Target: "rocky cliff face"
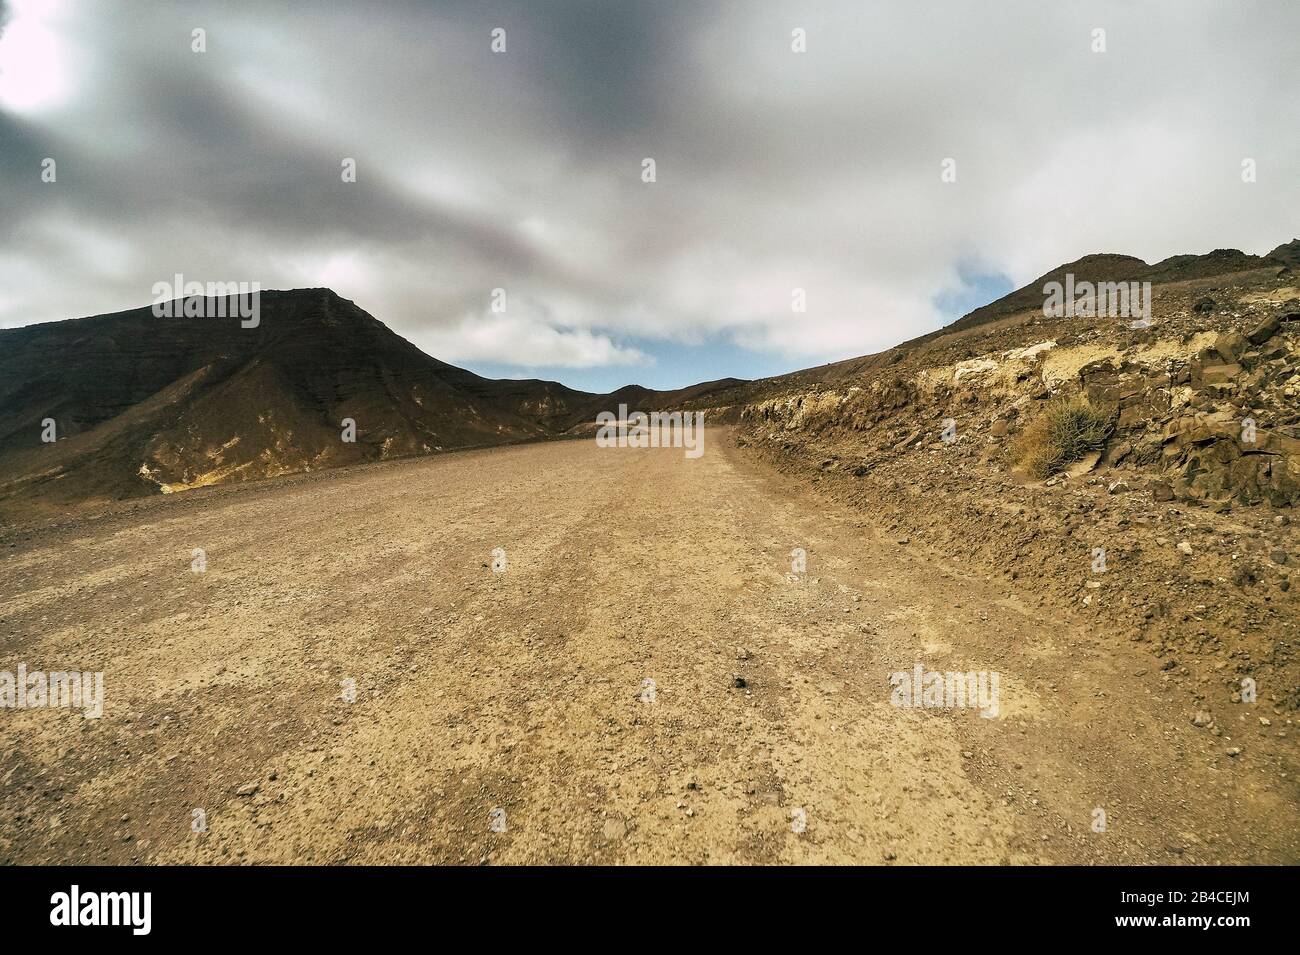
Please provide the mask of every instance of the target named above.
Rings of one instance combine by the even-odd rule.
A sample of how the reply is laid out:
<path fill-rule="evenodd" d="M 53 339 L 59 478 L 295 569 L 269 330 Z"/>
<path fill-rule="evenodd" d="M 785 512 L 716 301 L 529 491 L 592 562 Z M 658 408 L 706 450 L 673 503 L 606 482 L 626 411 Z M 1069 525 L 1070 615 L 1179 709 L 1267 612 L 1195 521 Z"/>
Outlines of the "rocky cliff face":
<path fill-rule="evenodd" d="M 1112 356 L 1089 364 L 1079 371 L 1078 387 L 1094 404 L 1117 408 L 1116 438 L 1108 449 L 1107 463 L 1118 467 L 1131 458 L 1133 465 L 1154 476 L 1152 492 L 1165 500 L 1178 499 L 1215 505 L 1268 503 L 1283 508 L 1300 503 L 1300 420 L 1295 356 L 1300 349 L 1300 311 L 1283 304 L 1252 327 L 1199 334 L 1155 367 L 1142 363 L 1141 354 Z"/>
<path fill-rule="evenodd" d="M 1291 580 L 1300 557 L 1292 515 L 1300 494 L 1300 287 L 1287 264 L 1260 258 L 1215 254 L 1190 260 L 1154 284 L 1150 326 L 1117 318 L 1045 318 L 1042 292 L 1035 308 L 989 307 L 997 320 L 965 323 L 866 360 L 750 385 L 740 406 L 738 439 L 778 465 L 868 509 L 904 539 L 1003 578 L 1017 599 L 1053 601 L 1113 632 L 1150 645 L 1171 679 L 1187 678 L 1202 697 L 1239 692 L 1246 676 L 1259 681 L 1260 699 L 1287 713 L 1300 702 L 1294 653 L 1300 604 Z M 1104 446 L 1044 480 L 1032 479 L 1015 467 L 1014 442 L 1053 398 L 1084 394 L 1111 422 Z"/>

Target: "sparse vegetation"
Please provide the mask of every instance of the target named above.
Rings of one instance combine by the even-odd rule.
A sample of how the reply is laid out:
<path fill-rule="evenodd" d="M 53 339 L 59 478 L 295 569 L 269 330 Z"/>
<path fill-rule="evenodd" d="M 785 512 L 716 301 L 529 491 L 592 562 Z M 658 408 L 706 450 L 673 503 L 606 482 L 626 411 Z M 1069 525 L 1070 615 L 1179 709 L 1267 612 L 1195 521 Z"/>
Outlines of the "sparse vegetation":
<path fill-rule="evenodd" d="M 1110 416 L 1091 405 L 1083 395 L 1053 399 L 1040 415 L 1030 422 L 1012 447 L 1013 460 L 1034 478 L 1045 478 L 1060 471 L 1089 452 L 1100 449 L 1111 429 Z"/>

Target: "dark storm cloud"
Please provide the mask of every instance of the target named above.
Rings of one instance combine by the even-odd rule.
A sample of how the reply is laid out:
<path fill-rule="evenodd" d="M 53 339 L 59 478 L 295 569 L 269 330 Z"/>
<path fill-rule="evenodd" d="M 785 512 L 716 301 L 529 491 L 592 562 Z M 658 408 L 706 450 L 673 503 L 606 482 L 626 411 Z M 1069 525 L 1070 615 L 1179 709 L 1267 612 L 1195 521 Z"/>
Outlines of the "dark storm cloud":
<path fill-rule="evenodd" d="M 539 40 L 535 55 L 525 46 L 525 69 L 542 82 L 550 84 L 565 130 L 583 143 L 636 141 L 648 130 L 662 126 L 680 102 L 676 96 L 690 68 L 683 60 L 682 32 L 692 30 L 702 8 L 699 4 L 677 3 L 609 5 L 590 1 L 548 5 L 522 2 L 510 5 L 510 18 L 527 24 L 526 36 Z"/>
<path fill-rule="evenodd" d="M 166 220 L 179 210 L 185 216 L 176 223 L 190 229 L 197 227 L 238 228 L 286 241 L 297 235 L 331 232 L 348 241 L 374 237 L 402 243 L 436 234 L 465 245 L 479 254 L 502 260 L 513 271 L 537 268 L 537 255 L 523 243 L 484 222 L 428 202 L 417 204 L 380 174 L 369 172 L 352 189 L 341 186 L 339 153 L 324 153 L 319 144 L 283 135 L 274 114 L 256 108 L 207 71 L 157 69 L 115 73 L 110 80 L 120 109 L 100 120 L 122 126 L 136 141 L 130 155 L 114 162 L 79 163 L 74 146 L 3 116 L 0 132 L 5 138 L 5 170 L 16 177 L 27 173 L 46 155 L 63 154 L 63 183 L 78 196 L 78 211 L 112 227 L 126 220 Z"/>
<path fill-rule="evenodd" d="M 930 329 L 944 318 L 933 302 L 960 295 L 970 273 L 1004 272 L 1021 281 L 1089 251 L 1120 250 L 1152 258 L 1232 244 L 1258 252 L 1291 237 L 1297 197 L 1297 131 L 1283 120 L 1295 81 L 1296 8 L 1241 9 L 1220 5 L 1095 3 L 1046 8 L 1036 3 L 689 2 L 528 0 L 326 6 L 312 3 L 101 4 L 80 0 L 0 0 L 0 178 L 0 325 L 55 319 L 143 304 L 153 283 L 179 270 L 194 278 L 260 281 L 264 287 L 331 285 L 442 359 L 577 365 L 640 361 L 626 340 L 692 339 L 709 332 L 806 361 L 854 355 Z M 1244 188 L 1236 174 L 1244 155 L 1260 162 L 1260 183 Z M 958 158 L 959 183 L 939 184 L 939 161 Z M 791 288 L 807 288 L 809 312 L 791 314 Z M 509 293 L 506 315 L 487 309 L 492 288 Z M 1109 51 L 1090 53 L 1090 32 L 1107 27 Z M 43 158 L 58 160 L 58 183 L 40 182 Z M 340 181 L 342 159 L 357 160 L 357 183 Z M 808 52 L 791 52 L 792 29 L 807 30 Z M 193 28 L 207 30 L 207 53 L 190 51 Z M 491 30 L 506 30 L 507 53 L 489 50 Z M 643 158 L 657 161 L 658 182 L 640 181 Z"/>
<path fill-rule="evenodd" d="M 39 170 L 41 160 L 51 153 L 52 139 L 40 127 L 0 111 L 0 176 L 6 184 L 16 184 L 30 176 L 33 169 Z M 0 228 L 36 202 L 38 194 L 33 189 L 21 189 L 11 186 L 0 192 L 0 209 L 4 214 L 0 219 Z"/>

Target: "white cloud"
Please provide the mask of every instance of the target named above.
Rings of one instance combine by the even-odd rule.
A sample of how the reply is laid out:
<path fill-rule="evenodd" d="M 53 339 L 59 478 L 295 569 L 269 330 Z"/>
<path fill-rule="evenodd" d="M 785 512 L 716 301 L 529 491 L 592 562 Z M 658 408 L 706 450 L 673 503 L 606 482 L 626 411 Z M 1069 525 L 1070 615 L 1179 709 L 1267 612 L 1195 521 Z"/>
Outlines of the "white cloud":
<path fill-rule="evenodd" d="M 650 357 L 635 348 L 616 345 L 609 336 L 580 329 L 556 327 L 535 314 L 485 312 L 464 314 L 456 325 L 416 335 L 415 342 L 427 352 L 449 361 L 489 361 L 529 367 L 560 367 L 581 368 L 616 365 L 643 366 L 653 363 Z"/>

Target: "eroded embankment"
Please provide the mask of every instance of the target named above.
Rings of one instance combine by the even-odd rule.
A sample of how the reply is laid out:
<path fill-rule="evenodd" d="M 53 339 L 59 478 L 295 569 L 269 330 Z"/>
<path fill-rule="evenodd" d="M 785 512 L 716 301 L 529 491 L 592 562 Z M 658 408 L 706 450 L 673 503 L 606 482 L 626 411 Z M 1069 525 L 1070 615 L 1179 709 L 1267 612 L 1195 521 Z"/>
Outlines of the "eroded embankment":
<path fill-rule="evenodd" d="M 1296 397 L 1300 380 L 1300 325 L 1294 312 L 1268 301 L 1220 322 L 1198 322 L 1194 312 L 1143 333 L 1098 329 L 1040 338 L 1029 320 L 1013 345 L 936 364 L 915 356 L 854 379 L 796 389 L 749 403 L 741 412 L 738 442 L 877 516 L 899 539 L 929 547 L 1071 614 L 1117 639 L 1146 643 L 1160 667 L 1183 678 L 1192 697 L 1208 706 L 1255 690 L 1273 714 L 1288 714 L 1300 704 L 1294 646 L 1300 603 L 1291 582 L 1299 552 L 1292 513 L 1300 497 L 1300 438 Z M 1030 479 L 1014 468 L 1014 439 L 1055 395 L 1083 394 L 1109 417 L 1111 430 L 1103 448 L 1043 482 Z"/>

